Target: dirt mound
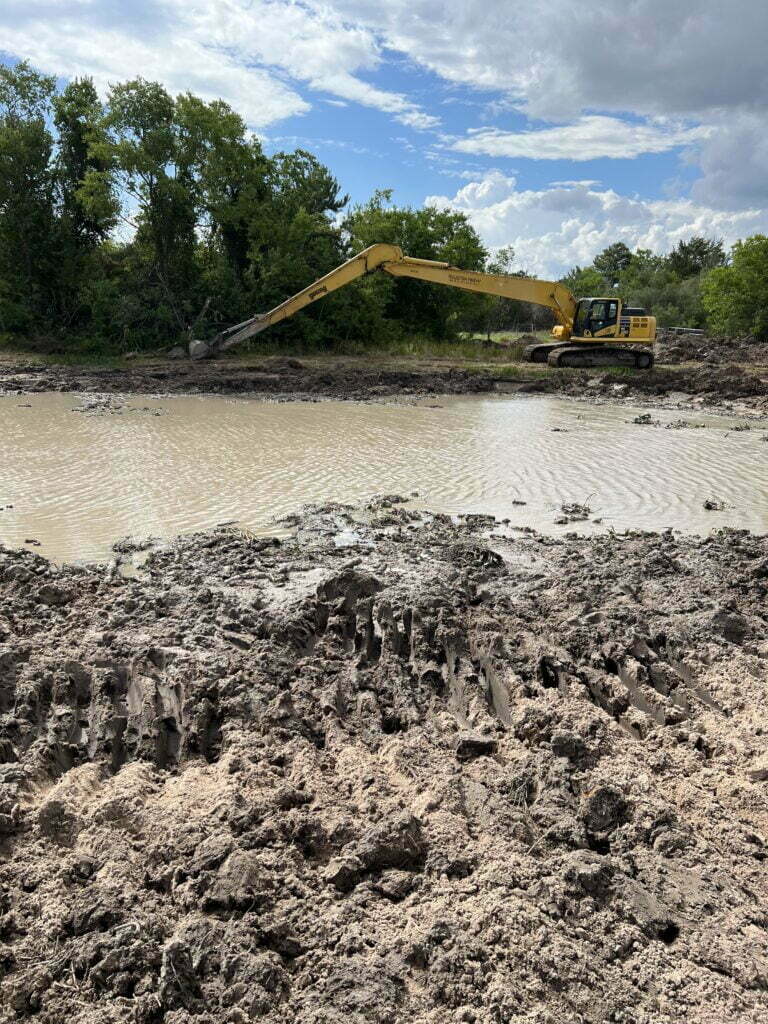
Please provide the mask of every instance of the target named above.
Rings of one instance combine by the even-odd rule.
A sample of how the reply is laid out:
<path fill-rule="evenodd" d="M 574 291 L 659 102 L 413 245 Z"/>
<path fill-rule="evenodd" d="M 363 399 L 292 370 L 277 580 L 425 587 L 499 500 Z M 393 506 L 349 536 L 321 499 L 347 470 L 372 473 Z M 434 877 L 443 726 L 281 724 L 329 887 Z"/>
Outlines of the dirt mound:
<path fill-rule="evenodd" d="M 665 364 L 675 364 L 689 362 L 697 362 L 714 364 L 735 363 L 768 366 L 768 343 L 758 341 L 752 336 L 730 338 L 718 336 L 710 336 L 704 337 L 680 335 L 670 337 L 659 342 L 658 349 L 658 359 Z"/>
<path fill-rule="evenodd" d="M 761 1021 L 768 1009 L 766 626 L 768 539 L 727 530 L 706 541 L 651 534 L 575 539 L 493 537 L 490 518 L 420 517 L 390 501 L 360 513 L 340 505 L 296 517 L 297 539 L 279 545 L 222 528 L 152 552 L 141 578 L 124 579 L 114 566 L 58 569 L 31 552 L 0 552 L 0 1019 L 80 1024 L 265 1022 L 630 1022 L 645 1024 Z M 354 525 L 358 548 L 338 548 L 333 538 Z"/>

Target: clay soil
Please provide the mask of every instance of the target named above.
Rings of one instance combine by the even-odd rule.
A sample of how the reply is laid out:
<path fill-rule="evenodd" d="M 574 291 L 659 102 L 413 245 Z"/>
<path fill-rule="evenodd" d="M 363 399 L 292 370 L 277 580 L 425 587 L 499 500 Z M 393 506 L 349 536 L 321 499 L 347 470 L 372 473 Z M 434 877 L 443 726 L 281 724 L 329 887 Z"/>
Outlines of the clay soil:
<path fill-rule="evenodd" d="M 765 1021 L 768 1010 L 767 539 L 727 530 L 703 540 L 664 533 L 556 539 L 511 531 L 485 517 L 425 517 L 382 498 L 363 509 L 329 506 L 292 517 L 296 538 L 275 542 L 226 527 L 153 550 L 137 576 L 126 577 L 118 564 L 58 568 L 32 552 L 0 550 L 0 1020 L 46 1024 L 212 1024 L 244 1022 L 467 1024 L 720 1024 Z"/>
<path fill-rule="evenodd" d="M 406 359 L 382 356 L 350 357 L 327 356 L 305 357 L 230 357 L 198 362 L 160 358 L 123 362 L 120 366 L 106 368 L 29 363 L 19 356 L 0 361 L 0 395 L 16 395 L 48 391 L 107 394 L 208 394 L 247 395 L 283 401 L 333 399 L 372 400 L 438 395 L 475 394 L 498 392 L 556 394 L 601 402 L 625 399 L 651 406 L 702 407 L 727 410 L 731 407 L 768 416 L 768 366 L 762 365 L 754 347 L 727 347 L 731 360 L 712 342 L 710 350 L 720 352 L 722 358 L 680 362 L 692 353 L 677 346 L 660 352 L 655 369 L 648 372 L 557 370 L 521 363 L 487 363 L 445 359 Z"/>

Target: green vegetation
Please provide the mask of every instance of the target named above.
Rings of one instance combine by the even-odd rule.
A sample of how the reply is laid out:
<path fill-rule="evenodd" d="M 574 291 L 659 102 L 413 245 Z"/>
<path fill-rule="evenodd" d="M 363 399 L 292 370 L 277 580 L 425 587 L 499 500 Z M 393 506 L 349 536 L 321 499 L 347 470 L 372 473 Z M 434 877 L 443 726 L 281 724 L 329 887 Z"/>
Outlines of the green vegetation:
<path fill-rule="evenodd" d="M 59 92 L 53 79 L 23 63 L 0 69 L 0 346 L 84 358 L 163 348 L 193 337 L 209 338 L 226 326 L 271 307 L 373 242 L 397 243 L 411 256 L 448 261 L 464 268 L 522 275 L 511 247 L 490 255 L 463 213 L 396 207 L 387 189 L 351 208 L 332 172 L 305 150 L 267 156 L 238 114 L 222 101 L 206 102 L 189 93 L 172 98 L 161 85 L 139 79 L 114 85 L 103 103 L 90 80 L 74 80 Z M 459 344 L 459 338 L 548 330 L 552 313 L 536 306 L 376 275 L 337 293 L 273 329 L 267 346 L 354 354 L 375 347 L 414 356 Z M 618 293 L 630 304 L 644 305 L 664 325 L 704 326 L 724 332 L 768 334 L 768 238 L 757 236 L 735 246 L 730 263 L 719 242 L 698 237 L 681 243 L 666 256 L 616 243 L 597 256 L 590 267 L 575 267 L 564 279 L 577 296 Z M 482 358 L 502 358 L 486 347 Z"/>
<path fill-rule="evenodd" d="M 207 103 L 189 93 L 172 98 L 161 85 L 139 79 L 114 85 L 103 105 L 89 80 L 75 80 L 58 94 L 53 80 L 22 64 L 0 70 L 0 333 L 6 344 L 53 352 L 97 353 L 155 349 L 194 337 L 210 337 L 223 327 L 274 305 L 373 241 L 395 241 L 412 254 L 482 269 L 488 254 L 464 216 L 446 211 L 393 207 L 390 192 L 379 193 L 338 220 L 349 201 L 330 171 L 304 150 L 267 157 L 238 114 L 221 101 Z M 318 350 L 399 340 L 416 335 L 428 340 L 455 337 L 460 317 L 472 319 L 482 307 L 482 298 L 453 292 L 439 296 L 410 282 L 376 279 L 338 293 L 274 330 L 276 340 Z"/>
<path fill-rule="evenodd" d="M 736 244 L 733 249 L 730 265 L 714 268 L 704 279 L 702 293 L 702 300 L 712 330 L 727 335 L 751 334 L 762 341 L 768 340 L 768 236 L 756 235 Z"/>
<path fill-rule="evenodd" d="M 726 257 L 721 241 L 695 237 L 687 241 L 681 241 L 667 256 L 640 249 L 633 253 L 623 242 L 615 243 L 601 252 L 588 267 L 575 267 L 563 280 L 578 296 L 619 294 L 625 303 L 645 308 L 656 317 L 660 326 L 680 326 L 700 328 L 707 326 L 707 316 L 702 296 L 703 285 L 711 270 L 725 265 Z"/>

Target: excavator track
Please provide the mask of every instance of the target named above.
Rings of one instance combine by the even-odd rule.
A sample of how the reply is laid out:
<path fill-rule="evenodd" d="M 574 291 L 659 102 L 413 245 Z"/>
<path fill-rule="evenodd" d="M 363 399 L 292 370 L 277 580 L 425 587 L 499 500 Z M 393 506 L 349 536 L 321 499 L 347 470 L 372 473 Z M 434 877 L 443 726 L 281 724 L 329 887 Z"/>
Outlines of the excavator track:
<path fill-rule="evenodd" d="M 565 342 L 545 343 L 533 344 L 526 346 L 523 351 L 523 357 L 526 362 L 541 363 L 547 363 L 551 353 L 566 346 Z"/>
<path fill-rule="evenodd" d="M 550 367 L 562 367 L 587 368 L 606 366 L 618 366 L 646 370 L 651 369 L 654 362 L 654 352 L 644 349 L 604 345 L 598 346 L 581 345 L 558 346 L 548 354 L 547 361 Z"/>

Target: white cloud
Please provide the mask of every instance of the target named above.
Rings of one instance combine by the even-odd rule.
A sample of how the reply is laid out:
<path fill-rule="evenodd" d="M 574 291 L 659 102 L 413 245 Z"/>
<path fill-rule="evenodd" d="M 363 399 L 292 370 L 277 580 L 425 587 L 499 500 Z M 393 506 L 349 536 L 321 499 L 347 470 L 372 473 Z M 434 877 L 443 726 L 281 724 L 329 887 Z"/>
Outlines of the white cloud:
<path fill-rule="evenodd" d="M 202 41 L 180 33 L 174 38 L 161 39 L 146 32 L 128 33 L 125 28 L 112 29 L 93 26 L 86 32 L 80 24 L 61 25 L 54 17 L 20 19 L 20 24 L 7 23 L 7 13 L 0 7 L 0 37 L 5 52 L 30 60 L 40 70 L 65 78 L 91 76 L 100 92 L 104 95 L 112 83 L 140 76 L 163 83 L 171 92 L 192 91 L 206 99 L 224 98 L 245 117 L 252 127 L 261 128 L 277 120 L 306 112 L 310 107 L 297 92 L 263 69 L 247 68 L 230 56 L 209 47 Z"/>
<path fill-rule="evenodd" d="M 768 213 L 759 209 L 747 209 L 736 213 L 717 209 L 691 200 L 645 200 L 620 195 L 612 189 L 598 189 L 590 182 L 554 185 L 541 190 L 517 190 L 515 179 L 493 170 L 484 179 L 469 183 L 451 196 L 428 196 L 424 204 L 465 212 L 490 248 L 513 245 L 521 268 L 539 276 L 558 277 L 573 265 L 590 263 L 596 253 L 617 240 L 623 241 L 632 248 L 648 248 L 658 251 L 668 251 L 682 238 L 698 235 L 722 237 L 727 244 L 754 232 L 768 230 Z"/>
<path fill-rule="evenodd" d="M 634 120 L 672 118 L 706 126 L 710 133 L 698 142 L 691 158 L 704 173 L 695 195 L 712 203 L 741 207 L 768 203 L 765 145 L 768 138 L 768 63 L 764 51 L 768 32 L 768 4 L 763 0 L 597 0 L 577 6 L 572 0 L 531 0 L 516 4 L 500 0 L 333 0 L 336 10 L 376 32 L 386 46 L 398 50 L 447 81 L 485 91 L 501 118 L 505 107 L 524 111 L 529 117 L 583 127 L 584 119 L 595 114 L 634 115 Z M 562 129 L 554 128 L 538 141 L 533 133 L 495 131 L 462 139 L 469 152 L 489 152 L 495 156 L 560 149 L 573 159 L 574 148 L 563 147 Z M 325 0 L 308 0 L 319 7 Z"/>
<path fill-rule="evenodd" d="M 765 41 L 768 36 L 768 7 L 763 0 L 695 0 L 596 0 L 577 7 L 572 0 L 533 0 L 515 4 L 502 0 L 333 0 L 334 10 L 378 33 L 386 44 L 449 81 L 489 89 L 524 102 L 532 114 L 558 120 L 577 116 L 588 109 L 618 112 L 635 111 L 643 115 L 696 117 L 724 106 L 756 107 L 765 102 L 768 86 L 768 63 L 765 59 Z M 326 0 L 307 0 L 315 10 L 324 8 Z"/>
<path fill-rule="evenodd" d="M 376 69 L 381 62 L 380 45 L 371 29 L 343 21 L 328 5 L 318 9 L 283 0 L 142 0 L 126 5 L 117 0 L 81 0 L 77 3 L 46 0 L 6 0 L 0 9 L 0 38 L 4 52 L 29 59 L 39 68 L 63 77 L 91 75 L 103 92 L 110 82 L 141 76 L 163 82 L 172 92 L 191 90 L 207 98 L 221 97 L 243 114 L 250 126 L 258 128 L 310 109 L 306 100 L 284 80 L 285 76 L 331 94 L 339 102 L 351 101 L 391 114 L 397 121 L 416 129 L 433 128 L 440 122 L 401 93 L 373 86 L 355 73 Z"/>
<path fill-rule="evenodd" d="M 525 157 L 533 159 L 565 159 L 580 161 L 602 158 L 634 158 L 645 153 L 657 153 L 685 145 L 690 145 L 708 137 L 712 130 L 704 127 L 687 127 L 674 123 L 634 123 L 610 116 L 593 115 L 582 117 L 569 124 L 540 129 L 515 132 L 507 132 L 494 128 L 471 130 L 468 136 L 454 142 L 451 148 L 464 153 L 481 154 L 497 157 Z"/>
<path fill-rule="evenodd" d="M 223 96 L 257 129 L 309 110 L 308 88 L 320 94 L 326 104 L 358 104 L 384 112 L 410 129 L 438 131 L 448 99 L 467 104 L 465 110 L 485 109 L 490 126 L 442 140 L 446 148 L 494 157 L 574 160 L 620 155 L 628 158 L 683 147 L 703 174 L 692 195 L 701 205 L 747 209 L 768 203 L 768 59 L 768 2 L 759 0 L 596 0 L 578 7 L 570 0 L 386 0 L 93 0 L 1 0 L 0 41 L 3 50 L 65 77 L 92 74 L 102 90 L 111 82 L 141 74 L 164 82 L 171 91 L 192 90 L 205 97 Z M 391 51 L 457 87 L 451 96 L 435 88 L 431 111 L 389 82 L 384 72 L 398 70 Z M 523 112 L 536 127 L 511 130 L 509 118 Z"/>
<path fill-rule="evenodd" d="M 691 160 L 701 168 L 702 176 L 693 186 L 692 194 L 695 199 L 716 207 L 768 205 L 768 120 L 763 113 L 743 113 L 719 116 L 708 141 L 691 155 Z"/>

